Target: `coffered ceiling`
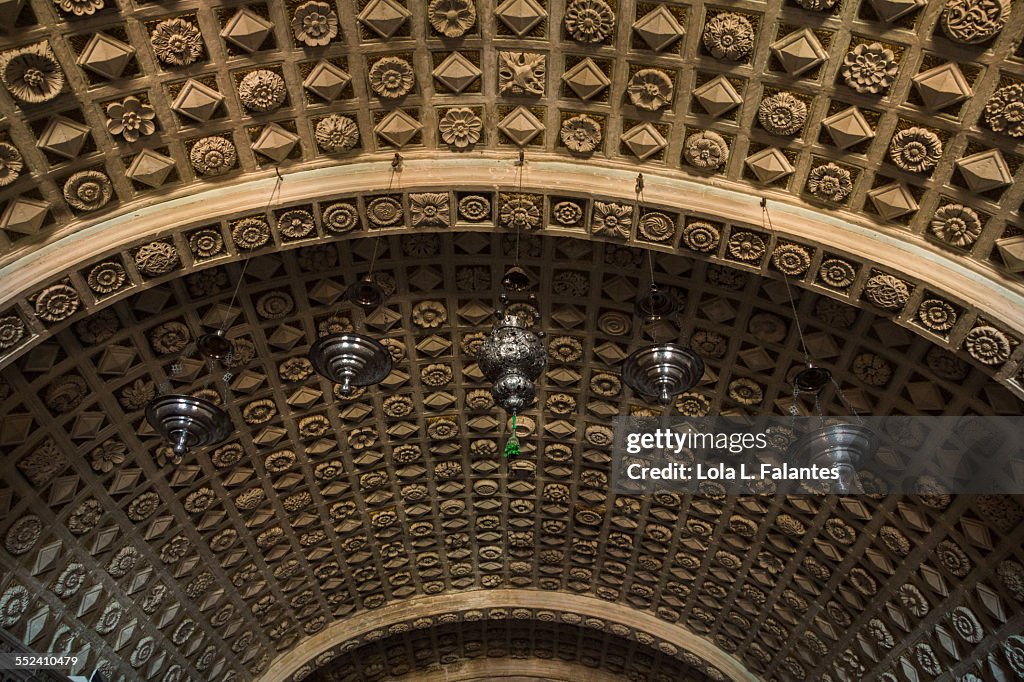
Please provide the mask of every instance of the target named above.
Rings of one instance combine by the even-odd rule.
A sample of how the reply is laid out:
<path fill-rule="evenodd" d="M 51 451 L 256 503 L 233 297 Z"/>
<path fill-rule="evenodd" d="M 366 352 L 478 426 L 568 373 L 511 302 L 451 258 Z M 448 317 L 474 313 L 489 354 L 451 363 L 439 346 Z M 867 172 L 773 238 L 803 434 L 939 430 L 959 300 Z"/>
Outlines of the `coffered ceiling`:
<path fill-rule="evenodd" d="M 1015 497 L 947 496 L 922 477 L 919 496 L 800 497 L 723 495 L 624 497 L 608 490 L 611 417 L 653 410 L 621 385 L 620 361 L 649 338 L 689 341 L 709 364 L 702 382 L 671 408 L 683 414 L 763 414 L 812 409 L 792 396 L 791 374 L 806 361 L 793 313 L 802 321 L 808 352 L 837 376 L 822 405 L 831 414 L 1021 414 L 1024 242 L 1019 216 L 1024 102 L 1024 18 L 1005 0 L 929 2 L 881 0 L 649 3 L 626 0 L 479 0 L 210 3 L 95 0 L 0 0 L 0 529 L 0 627 L 35 650 L 79 653 L 81 671 L 102 668 L 112 680 L 178 680 L 579 679 L 979 680 L 1024 678 L 1024 509 Z M 512 463 L 499 456 L 508 427 L 471 355 L 488 327 L 502 271 L 517 253 L 534 286 L 550 356 L 537 404 L 520 418 L 525 456 Z M 219 401 L 237 428 L 230 442 L 173 464 L 142 416 L 146 400 L 167 389 Z M 386 340 L 396 368 L 382 385 L 343 399 L 304 359 L 318 335 L 353 328 Z M 645 328 L 633 315 L 633 301 L 653 280 L 681 300 L 680 318 Z M 369 270 L 389 294 L 385 306 L 366 314 L 342 302 L 344 288 Z M 210 367 L 195 355 L 195 338 L 220 327 L 235 344 L 230 367 Z"/>

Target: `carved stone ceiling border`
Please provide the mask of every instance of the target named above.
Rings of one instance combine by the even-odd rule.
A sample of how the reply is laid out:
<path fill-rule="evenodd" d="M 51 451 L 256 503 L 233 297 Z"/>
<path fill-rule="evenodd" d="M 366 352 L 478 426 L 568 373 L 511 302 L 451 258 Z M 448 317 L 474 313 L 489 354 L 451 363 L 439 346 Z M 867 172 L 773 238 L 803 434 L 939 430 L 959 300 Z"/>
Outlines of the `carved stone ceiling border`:
<path fill-rule="evenodd" d="M 723 495 L 624 497 L 608 491 L 610 417 L 651 409 L 624 391 L 616 367 L 643 336 L 632 317 L 632 298 L 648 281 L 642 251 L 622 244 L 528 235 L 521 239 L 522 263 L 535 280 L 552 360 L 535 407 L 522 416 L 524 458 L 506 467 L 497 450 L 507 429 L 469 352 L 487 328 L 502 265 L 511 259 L 515 235 L 473 232 L 425 233 L 319 244 L 252 257 L 245 269 L 233 262 L 148 284 L 28 350 L 2 371 L 0 441 L 1 626 L 34 647 L 80 653 L 86 667 L 101 666 L 114 680 L 255 679 L 273 662 L 333 623 L 421 595 L 457 595 L 497 588 L 586 595 L 632 608 L 703 638 L 764 679 L 887 679 L 886 674 L 953 679 L 972 673 L 983 679 L 1020 674 L 1020 633 L 1024 620 L 1024 509 L 1014 497 L 948 497 L 920 478 L 921 496 L 834 498 Z M 683 414 L 784 412 L 793 402 L 787 375 L 804 361 L 781 281 L 686 256 L 662 254 L 655 261 L 655 279 L 686 300 L 681 319 L 658 334 L 693 341 L 709 361 L 704 381 L 675 405 Z M 814 354 L 832 368 L 850 403 L 871 414 L 1019 414 L 1018 402 L 984 372 L 877 314 L 798 288 L 796 301 Z M 230 443 L 172 466 L 141 410 L 160 384 L 222 401 L 238 430 Z M 351 325 L 388 339 L 397 367 L 380 387 L 341 401 L 303 358 L 316 335 Z M 187 352 L 193 338 L 225 323 L 238 358 L 225 382 Z M 376 249 L 378 279 L 390 294 L 386 306 L 366 316 L 337 302 L 347 285 L 367 269 Z M 849 409 L 836 395 L 824 396 L 825 410 L 840 415 Z M 242 281 L 237 307 L 229 307 L 233 283 Z"/>
<path fill-rule="evenodd" d="M 37 290 L 34 286 L 15 298 L 14 305 L 0 313 L 0 367 L 78 319 L 159 282 L 259 253 L 299 248 L 320 241 L 358 250 L 357 241 L 375 234 L 402 235 L 409 240 L 435 238 L 437 232 L 491 230 L 507 235 L 518 230 L 649 249 L 675 261 L 707 260 L 736 270 L 735 278 L 755 273 L 788 281 L 849 303 L 888 313 L 905 328 L 983 367 L 1014 392 L 1023 394 L 1024 346 L 1018 295 L 929 259 L 928 252 L 894 249 L 883 239 L 876 241 L 826 221 L 807 227 L 808 217 L 789 207 L 775 213 L 780 231 L 742 221 L 725 221 L 719 216 L 760 211 L 753 199 L 740 209 L 715 207 L 733 197 L 704 191 L 702 200 L 686 200 L 705 210 L 681 210 L 668 202 L 675 187 L 659 188 L 650 202 L 578 191 L 577 184 L 604 185 L 623 174 L 612 169 L 565 183 L 566 188 L 540 190 L 528 183 L 500 191 L 463 185 L 457 192 L 428 185 L 421 190 L 397 187 L 399 172 L 381 172 L 380 164 L 372 168 L 385 187 L 377 192 L 327 194 L 323 199 L 322 186 L 333 174 L 316 173 L 288 191 L 300 197 L 314 191 L 315 200 L 276 200 L 272 183 L 259 184 L 268 198 L 254 212 L 250 195 L 227 192 L 222 215 L 216 216 L 217 195 L 184 199 L 121 217 L 95 232 L 88 231 L 8 267 L 0 291 L 9 296 L 29 284 L 20 280 L 56 270 L 64 274 Z M 567 170 L 542 164 L 532 172 L 532 183 L 567 175 Z M 834 227 L 833 240 L 851 252 L 824 245 L 814 237 Z M 491 166 L 485 163 L 442 171 L 471 176 Z M 768 285 L 774 299 L 786 296 L 787 284 L 777 281 Z M 888 250 L 876 259 L 862 253 L 876 247 Z M 978 311 L 987 307 L 1006 316 L 1005 320 Z"/>

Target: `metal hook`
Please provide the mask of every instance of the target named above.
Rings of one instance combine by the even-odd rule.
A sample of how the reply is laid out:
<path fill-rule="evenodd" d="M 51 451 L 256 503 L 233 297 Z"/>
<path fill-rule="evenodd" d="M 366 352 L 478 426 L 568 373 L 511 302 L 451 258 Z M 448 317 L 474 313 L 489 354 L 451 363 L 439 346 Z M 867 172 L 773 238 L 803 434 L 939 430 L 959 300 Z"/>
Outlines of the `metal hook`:
<path fill-rule="evenodd" d="M 516 166 L 521 167 L 525 165 L 525 150 L 521 149 L 518 152 L 518 159 L 515 163 Z"/>
<path fill-rule="evenodd" d="M 639 195 L 643 192 L 644 186 L 644 179 L 642 173 L 638 173 L 636 181 L 635 189 L 635 193 Z"/>
<path fill-rule="evenodd" d="M 403 159 L 400 153 L 396 152 L 392 160 L 391 164 L 391 168 L 395 170 L 400 170 L 402 165 Z"/>

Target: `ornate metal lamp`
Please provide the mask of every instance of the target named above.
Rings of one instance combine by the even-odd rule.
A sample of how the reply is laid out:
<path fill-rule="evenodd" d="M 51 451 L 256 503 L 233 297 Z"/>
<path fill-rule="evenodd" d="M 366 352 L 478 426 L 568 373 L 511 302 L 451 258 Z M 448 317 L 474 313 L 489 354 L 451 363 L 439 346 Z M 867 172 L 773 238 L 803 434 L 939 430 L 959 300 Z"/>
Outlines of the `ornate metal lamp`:
<path fill-rule="evenodd" d="M 504 453 L 506 457 L 518 455 L 520 451 L 516 428 L 518 412 L 535 401 L 537 392 L 535 382 L 540 376 L 547 363 L 547 352 L 543 341 L 544 331 L 533 332 L 530 322 L 521 316 L 506 313 L 505 308 L 508 302 L 508 294 L 502 293 L 492 332 L 482 342 L 477 352 L 478 365 L 486 378 L 492 382 L 491 393 L 497 404 L 512 415 L 512 435 L 507 442 Z M 529 278 L 519 266 L 514 266 L 505 273 L 502 281 L 504 289 L 520 290 L 529 284 Z M 536 298 L 532 293 L 529 298 L 534 303 Z"/>
<path fill-rule="evenodd" d="M 838 471 L 839 477 L 833 487 L 833 492 L 840 494 L 858 494 L 863 492 L 856 475 L 857 468 L 865 463 L 877 451 L 879 443 L 876 435 L 865 426 L 859 424 L 835 423 L 806 433 L 790 446 L 790 452 L 798 461 L 825 467 L 835 467 Z"/>
<path fill-rule="evenodd" d="M 231 356 L 234 348 L 232 342 L 225 337 L 225 332 L 222 328 L 215 332 L 203 334 L 197 339 L 196 346 L 199 353 L 205 358 L 209 360 L 218 360 L 223 361 L 228 360 Z"/>
<path fill-rule="evenodd" d="M 339 391 L 343 395 L 349 395 L 356 387 L 367 386 L 379 383 L 392 371 L 392 357 L 386 348 L 379 342 L 369 337 L 354 333 L 337 333 L 320 338 L 310 349 L 309 358 L 315 370 L 323 376 L 340 385 Z"/>
<path fill-rule="evenodd" d="M 369 273 L 348 287 L 345 293 L 345 297 L 352 301 L 356 305 L 368 311 L 379 307 L 383 302 L 385 298 L 385 294 L 379 285 L 375 282 Z"/>
<path fill-rule="evenodd" d="M 654 399 L 663 406 L 671 404 L 673 397 L 694 387 L 704 374 L 704 362 L 694 351 L 674 343 L 647 345 L 635 351 L 625 361 L 622 372 L 623 379 L 632 390 L 647 399 Z"/>
<path fill-rule="evenodd" d="M 149 403 L 146 410 L 147 421 L 171 445 L 176 458 L 182 458 L 190 449 L 219 444 L 228 438 L 234 430 L 232 422 L 226 413 L 216 405 L 207 400 L 186 395 L 168 394 L 156 398 Z"/>
<path fill-rule="evenodd" d="M 679 344 L 669 343 L 656 343 L 639 348 L 626 358 L 622 371 L 622 378 L 632 390 L 647 400 L 655 400 L 662 405 L 670 405 L 674 396 L 691 389 L 699 382 L 704 372 L 704 362 L 696 352 Z M 652 324 L 677 313 L 678 305 L 674 296 L 662 291 L 652 282 L 647 293 L 636 301 L 635 307 L 637 315 Z"/>

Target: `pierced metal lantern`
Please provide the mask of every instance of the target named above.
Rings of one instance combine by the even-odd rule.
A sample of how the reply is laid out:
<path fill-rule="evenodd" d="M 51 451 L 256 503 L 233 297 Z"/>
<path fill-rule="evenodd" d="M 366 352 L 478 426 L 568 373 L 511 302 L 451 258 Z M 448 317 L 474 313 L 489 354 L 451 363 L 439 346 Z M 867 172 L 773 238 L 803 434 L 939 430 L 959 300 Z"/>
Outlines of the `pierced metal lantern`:
<path fill-rule="evenodd" d="M 156 398 L 149 403 L 146 410 L 147 421 L 171 446 L 176 456 L 181 457 L 193 448 L 216 445 L 227 439 L 234 430 L 232 422 L 226 413 L 216 405 L 207 400 L 186 395 L 168 394 Z"/>
<path fill-rule="evenodd" d="M 634 391 L 647 399 L 653 398 L 662 405 L 669 405 L 674 396 L 693 388 L 704 374 L 704 362 L 694 351 L 673 343 L 646 346 L 634 351 L 625 361 L 622 371 L 623 380 Z"/>
<path fill-rule="evenodd" d="M 878 449 L 879 443 L 877 436 L 866 426 L 857 424 L 840 423 L 819 428 L 805 434 L 791 445 L 789 452 L 800 463 L 815 464 L 822 467 L 837 467 L 839 476 L 833 487 L 833 492 L 840 494 L 855 494 L 862 492 L 856 477 L 856 469 L 867 462 Z"/>
<path fill-rule="evenodd" d="M 356 387 L 366 386 L 380 383 L 392 370 L 392 357 L 388 350 L 379 342 L 369 337 L 353 333 L 338 333 L 322 337 L 310 349 L 309 358 L 315 370 L 321 375 L 338 384 L 338 391 L 345 396 L 350 395 Z"/>
<path fill-rule="evenodd" d="M 197 349 L 201 356 L 208 359 L 221 360 L 229 359 L 234 349 L 233 345 L 229 339 L 225 338 L 223 329 L 216 332 L 204 334 L 199 337 L 197 341 Z"/>
<path fill-rule="evenodd" d="M 536 399 L 536 387 L 534 383 L 539 377 L 547 362 L 547 352 L 542 340 L 544 332 L 534 333 L 519 315 L 502 315 L 478 350 L 477 357 L 481 371 L 492 383 L 491 393 L 497 403 L 508 412 L 517 413 Z"/>

